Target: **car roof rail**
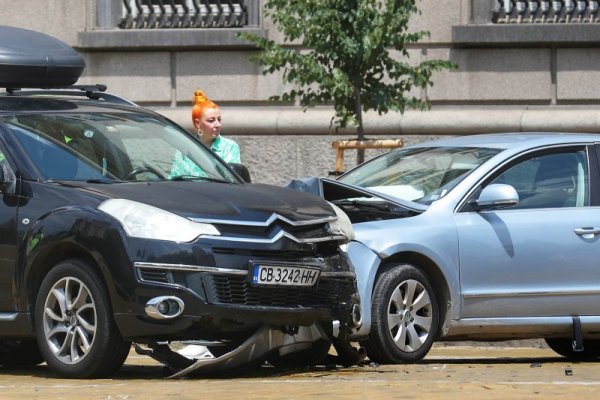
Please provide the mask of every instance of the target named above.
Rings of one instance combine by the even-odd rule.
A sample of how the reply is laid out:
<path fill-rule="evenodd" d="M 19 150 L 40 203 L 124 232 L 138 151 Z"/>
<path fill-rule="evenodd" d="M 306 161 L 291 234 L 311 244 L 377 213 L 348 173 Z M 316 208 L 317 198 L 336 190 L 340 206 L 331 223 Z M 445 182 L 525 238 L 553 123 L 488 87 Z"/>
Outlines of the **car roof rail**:
<path fill-rule="evenodd" d="M 50 89 L 38 88 L 40 89 L 26 89 L 7 87 L 6 90 L 7 94 L 12 95 L 26 96 L 45 95 L 61 95 L 86 97 L 93 100 L 103 100 L 110 103 L 134 106 L 138 106 L 133 102 L 126 99 L 106 92 L 107 86 L 103 84 L 96 84 L 92 85 L 73 85 L 62 87 L 54 87 Z"/>

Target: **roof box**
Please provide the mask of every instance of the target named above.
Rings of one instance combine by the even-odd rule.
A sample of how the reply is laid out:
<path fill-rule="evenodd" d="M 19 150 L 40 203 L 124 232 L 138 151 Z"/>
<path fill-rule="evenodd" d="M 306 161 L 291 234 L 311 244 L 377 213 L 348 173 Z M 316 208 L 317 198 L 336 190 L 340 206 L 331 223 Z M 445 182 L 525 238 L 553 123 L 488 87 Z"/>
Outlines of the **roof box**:
<path fill-rule="evenodd" d="M 85 66 L 84 58 L 71 47 L 65 43 L 49 35 L 25 29 L 7 26 L 0 26 L 0 87 L 11 88 L 51 88 L 68 86 L 74 84 L 80 76 Z"/>

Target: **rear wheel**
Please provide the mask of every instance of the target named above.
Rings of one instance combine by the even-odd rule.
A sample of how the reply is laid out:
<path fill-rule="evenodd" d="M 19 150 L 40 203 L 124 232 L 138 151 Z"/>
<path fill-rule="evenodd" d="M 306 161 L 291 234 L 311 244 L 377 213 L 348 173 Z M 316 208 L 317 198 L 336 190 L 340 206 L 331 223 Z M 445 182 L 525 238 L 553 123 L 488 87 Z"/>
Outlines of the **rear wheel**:
<path fill-rule="evenodd" d="M 414 363 L 425 357 L 434 342 L 438 328 L 439 310 L 435 294 L 427 277 L 418 269 L 411 265 L 401 264 L 392 267 L 382 273 L 375 286 L 372 301 L 372 322 L 369 337 L 364 343 L 369 358 L 373 361 L 381 363 Z"/>
<path fill-rule="evenodd" d="M 577 352 L 573 350 L 572 344 L 572 340 L 568 338 L 546 338 L 545 341 L 552 350 L 561 355 L 570 359 L 577 360 L 588 360 L 595 359 L 600 357 L 600 340 L 583 340 L 583 350 Z"/>
<path fill-rule="evenodd" d="M 94 378 L 108 376 L 121 367 L 127 357 L 131 343 L 123 340 L 112 317 L 112 311 L 106 290 L 101 284 L 102 278 L 91 266 L 80 260 L 68 260 L 59 264 L 50 271 L 41 284 L 36 300 L 35 321 L 38 346 L 49 367 L 62 376 L 70 378 Z"/>

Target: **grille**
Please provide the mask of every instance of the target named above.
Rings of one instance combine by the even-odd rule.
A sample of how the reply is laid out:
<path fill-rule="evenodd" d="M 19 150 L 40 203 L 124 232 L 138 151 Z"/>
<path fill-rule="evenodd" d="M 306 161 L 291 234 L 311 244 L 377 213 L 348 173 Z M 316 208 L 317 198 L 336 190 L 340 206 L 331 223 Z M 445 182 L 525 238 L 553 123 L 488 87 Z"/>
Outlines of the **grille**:
<path fill-rule="evenodd" d="M 206 275 L 206 282 L 211 302 L 219 304 L 230 304 L 252 306 L 291 307 L 331 307 L 346 301 L 354 292 L 354 283 L 352 278 L 321 278 L 318 284 L 313 288 L 299 287 L 264 287 L 254 286 L 242 276 L 214 275 Z"/>
<path fill-rule="evenodd" d="M 227 234 L 232 234 L 254 236 L 266 236 L 271 232 L 275 230 L 282 230 L 299 237 L 310 237 L 323 235 L 326 231 L 327 225 L 326 223 L 317 224 L 305 226 L 294 226 L 281 221 L 277 221 L 267 226 L 248 226 L 238 225 L 216 224 L 220 231 Z"/>
<path fill-rule="evenodd" d="M 244 256 L 252 259 L 259 258 L 285 260 L 298 260 L 302 258 L 325 258 L 337 256 L 339 246 L 334 242 L 326 242 L 322 243 L 317 243 L 309 245 L 298 245 L 296 249 L 287 248 L 284 250 L 271 250 L 249 249 L 228 248 L 220 247 L 214 247 L 212 252 L 220 254 Z"/>
<path fill-rule="evenodd" d="M 166 270 L 156 269 L 142 268 L 137 268 L 138 274 L 140 280 L 148 282 L 167 283 L 173 283 L 173 279 L 171 271 Z"/>
<path fill-rule="evenodd" d="M 293 226 L 277 219 L 268 226 L 247 226 L 241 225 L 215 224 L 223 236 L 227 236 L 251 238 L 261 238 L 266 239 L 273 236 L 282 231 L 286 232 L 299 239 L 316 239 L 330 235 L 327 223 L 322 223 L 303 226 Z"/>

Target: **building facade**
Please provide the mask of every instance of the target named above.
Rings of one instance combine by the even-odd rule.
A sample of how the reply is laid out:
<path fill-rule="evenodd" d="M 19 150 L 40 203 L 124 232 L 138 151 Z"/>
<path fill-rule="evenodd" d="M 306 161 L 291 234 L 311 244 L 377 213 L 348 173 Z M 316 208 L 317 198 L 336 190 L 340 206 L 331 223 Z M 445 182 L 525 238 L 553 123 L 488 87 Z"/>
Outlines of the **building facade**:
<path fill-rule="evenodd" d="M 16 26 L 48 33 L 70 44 L 84 56 L 86 68 L 79 84 L 104 83 L 110 92 L 130 99 L 139 104 L 156 110 L 191 130 L 191 101 L 196 88 L 202 88 L 212 100 L 221 105 L 224 123 L 223 134 L 236 140 L 241 146 L 243 162 L 248 166 L 255 181 L 280 184 L 296 177 L 315 175 L 327 176 L 335 167 L 335 153 L 331 142 L 354 137 L 351 130 L 336 132 L 329 125 L 333 112 L 329 107 L 318 107 L 304 111 L 295 105 L 273 105 L 267 99 L 284 91 L 280 75 L 263 75 L 260 67 L 248 58 L 257 50 L 235 35 L 243 30 L 281 41 L 281 37 L 262 11 L 262 0 L 0 0 L 0 25 Z M 408 111 L 403 114 L 366 114 L 365 123 L 368 138 L 401 138 L 407 144 L 445 135 L 468 134 L 507 131 L 567 131 L 600 132 L 600 17 L 598 1 L 590 0 L 419 0 L 420 13 L 411 20 L 412 29 L 430 31 L 429 38 L 410 48 L 410 59 L 416 62 L 428 58 L 447 59 L 457 64 L 458 70 L 434 73 L 433 86 L 416 94 L 433 104 L 429 111 Z M 354 153 L 349 152 L 346 158 L 346 168 L 354 166 Z M 368 159 L 382 150 L 367 150 Z"/>

